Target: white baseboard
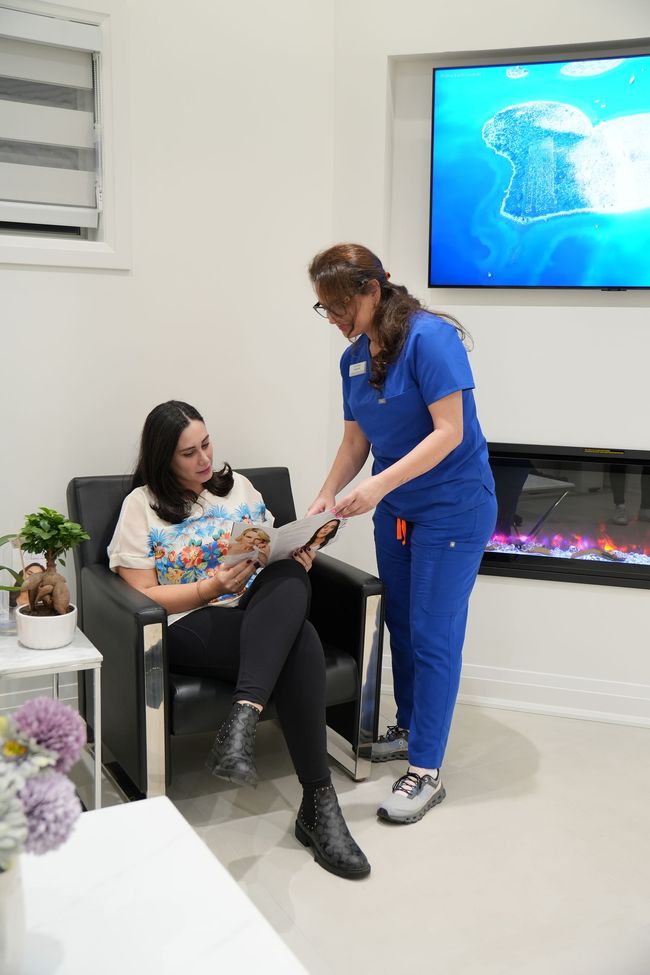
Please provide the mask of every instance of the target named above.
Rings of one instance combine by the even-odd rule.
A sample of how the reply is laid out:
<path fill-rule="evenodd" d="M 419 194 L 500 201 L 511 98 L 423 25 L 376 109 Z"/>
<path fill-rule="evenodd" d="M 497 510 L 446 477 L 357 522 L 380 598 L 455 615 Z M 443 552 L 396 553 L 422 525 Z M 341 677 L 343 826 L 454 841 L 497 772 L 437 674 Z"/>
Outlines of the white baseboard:
<path fill-rule="evenodd" d="M 547 673 L 486 666 L 468 663 L 463 666 L 460 691 L 458 699 L 459 703 L 477 706 L 514 710 L 578 719 L 599 721 L 650 728 L 650 685 L 629 683 L 573 676 L 564 674 Z M 384 661 L 382 677 L 382 693 L 392 695 L 392 678 L 389 659 Z"/>
<path fill-rule="evenodd" d="M 456 703 L 472 706 L 486 707 L 504 710 L 509 710 L 582 720 L 596 721 L 615 724 L 650 728 L 650 718 L 638 715 L 626 715 L 619 713 L 566 707 L 557 707 L 546 703 L 542 704 L 535 704 L 528 702 L 518 702 L 508 699 L 467 695 L 461 692 Z"/>

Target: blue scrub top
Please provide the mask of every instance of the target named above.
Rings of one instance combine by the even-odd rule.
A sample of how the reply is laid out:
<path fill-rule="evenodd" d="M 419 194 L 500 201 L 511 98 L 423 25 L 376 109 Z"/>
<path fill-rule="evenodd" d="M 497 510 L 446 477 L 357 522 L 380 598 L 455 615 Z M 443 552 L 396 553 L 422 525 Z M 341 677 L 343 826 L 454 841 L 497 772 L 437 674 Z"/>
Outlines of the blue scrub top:
<path fill-rule="evenodd" d="M 474 382 L 466 351 L 454 325 L 426 311 L 418 311 L 411 317 L 408 335 L 398 358 L 388 366 L 383 390 L 379 392 L 370 385 L 371 360 L 368 337 L 363 335 L 344 351 L 340 362 L 343 388 L 344 418 L 356 421 L 370 443 L 374 459 L 373 474 L 378 474 L 408 453 L 434 429 L 428 406 L 456 391 L 463 391 L 463 441 L 434 468 L 387 494 L 381 504 L 398 518 L 430 522 L 477 507 L 486 500 L 486 492 L 494 494 L 494 481 L 488 461 L 487 445 L 477 418 L 473 392 Z"/>

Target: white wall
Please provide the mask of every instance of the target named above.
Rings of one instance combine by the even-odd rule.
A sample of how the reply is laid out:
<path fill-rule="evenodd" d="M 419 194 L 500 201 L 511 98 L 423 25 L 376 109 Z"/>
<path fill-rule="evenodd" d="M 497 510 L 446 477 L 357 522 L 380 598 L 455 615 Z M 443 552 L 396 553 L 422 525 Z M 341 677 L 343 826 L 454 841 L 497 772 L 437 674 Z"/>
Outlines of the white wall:
<path fill-rule="evenodd" d="M 63 506 L 66 483 L 75 474 L 118 472 L 132 467 L 143 417 L 154 404 L 171 397 L 185 398 L 204 412 L 215 441 L 215 459 L 226 457 L 235 465 L 285 463 L 291 468 L 301 504 L 312 490 L 310 469 L 323 467 L 326 411 L 312 406 L 328 375 L 328 336 L 309 307 L 313 303 L 305 269 L 310 255 L 331 232 L 332 152 L 333 19 L 326 4 L 312 0 L 285 0 L 274 7 L 257 0 L 244 6 L 188 0 L 182 5 L 141 0 L 127 4 L 129 63 L 115 66 L 129 75 L 133 202 L 133 271 L 124 273 L 0 266 L 2 297 L 2 394 L 17 421 L 4 424 L 2 529 L 10 530 L 37 504 Z"/>
<path fill-rule="evenodd" d="M 430 290 L 426 289 L 431 69 L 434 63 L 468 52 L 524 50 L 547 45 L 568 47 L 647 37 L 650 31 L 647 3 L 627 0 L 612 7 L 606 0 L 568 4 L 553 0 L 533 9 L 503 0 L 481 5 L 462 0 L 451 5 L 435 0 L 414 0 L 397 8 L 386 0 L 358 1 L 337 6 L 334 217 L 334 239 L 358 239 L 381 253 L 395 281 L 403 281 L 431 307 L 449 309 L 468 327 L 476 342 L 472 358 L 479 412 L 487 438 L 495 441 L 649 448 L 645 376 L 650 354 L 650 298 L 647 293 L 491 292 Z M 650 723 L 650 659 L 645 646 L 647 591 L 480 577 L 472 601 L 462 689 L 464 699 Z M 341 546 L 347 557 L 370 569 L 374 567 L 369 519 L 352 526 Z M 329 448 L 333 450 L 340 428 L 339 396 L 333 382 Z M 338 335 L 331 342 L 340 351 Z"/>

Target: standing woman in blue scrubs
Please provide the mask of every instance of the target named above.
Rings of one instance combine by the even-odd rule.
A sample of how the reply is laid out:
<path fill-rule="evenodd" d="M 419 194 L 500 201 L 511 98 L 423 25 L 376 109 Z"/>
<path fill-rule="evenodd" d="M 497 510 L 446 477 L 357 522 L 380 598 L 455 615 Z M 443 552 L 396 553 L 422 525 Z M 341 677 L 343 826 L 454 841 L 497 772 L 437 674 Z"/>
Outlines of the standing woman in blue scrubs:
<path fill-rule="evenodd" d="M 485 440 L 476 415 L 473 378 L 463 340 L 467 334 L 454 319 L 429 312 L 404 287 L 392 284 L 378 257 L 360 244 L 339 244 L 316 255 L 308 269 L 318 300 L 314 310 L 334 324 L 351 343 L 341 357 L 345 432 L 330 472 L 308 513 L 335 510 L 338 516 L 351 517 L 373 511 L 378 570 L 386 588 L 386 620 L 390 634 L 397 720 L 373 747 L 373 760 L 409 759 L 409 766 L 377 811 L 381 818 L 402 823 L 415 822 L 446 796 L 440 774 L 459 685 L 468 603 L 483 552 L 495 526 L 497 507 Z M 373 473 L 336 501 L 336 495 L 358 475 L 372 449 Z"/>

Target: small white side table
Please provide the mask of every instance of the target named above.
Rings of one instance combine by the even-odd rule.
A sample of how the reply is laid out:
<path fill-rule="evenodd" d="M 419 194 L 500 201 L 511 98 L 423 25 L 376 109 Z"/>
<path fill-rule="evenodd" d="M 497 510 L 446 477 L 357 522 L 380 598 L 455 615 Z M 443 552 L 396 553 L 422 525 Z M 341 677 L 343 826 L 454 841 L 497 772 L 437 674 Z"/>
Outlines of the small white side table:
<path fill-rule="evenodd" d="M 94 809 L 101 808 L 101 671 L 102 655 L 77 627 L 72 643 L 62 648 L 51 650 L 33 650 L 25 648 L 19 643 L 16 635 L 0 634 L 0 680 L 6 678 L 10 679 L 42 675 L 52 675 L 53 697 L 59 698 L 59 674 L 69 672 L 91 670 L 93 678 L 94 726 L 95 741 L 94 754 Z"/>

